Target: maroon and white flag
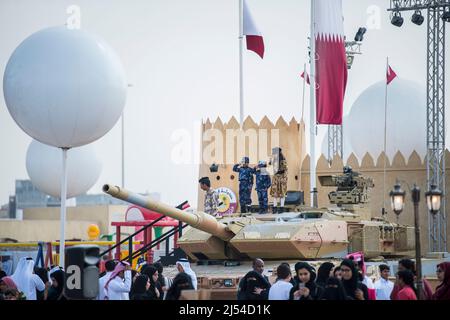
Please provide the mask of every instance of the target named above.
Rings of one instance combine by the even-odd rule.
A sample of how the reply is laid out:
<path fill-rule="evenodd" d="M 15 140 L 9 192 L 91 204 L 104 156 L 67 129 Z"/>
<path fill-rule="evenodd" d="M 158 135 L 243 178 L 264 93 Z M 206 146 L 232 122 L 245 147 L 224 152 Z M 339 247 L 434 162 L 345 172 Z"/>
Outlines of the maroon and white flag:
<path fill-rule="evenodd" d="M 316 120 L 317 124 L 342 125 L 343 104 L 347 81 L 347 65 L 345 47 L 343 20 L 342 0 L 313 0 L 315 7 L 314 13 L 315 33 L 316 69 Z"/>
<path fill-rule="evenodd" d="M 243 33 L 246 37 L 247 49 L 253 51 L 259 55 L 263 60 L 264 54 L 264 50 L 265 50 L 263 38 L 257 26 L 254 21 L 250 11 L 247 5 L 245 0 L 243 2 Z"/>
<path fill-rule="evenodd" d="M 306 75 L 306 82 L 309 86 L 310 83 L 310 79 L 309 75 L 305 70 L 301 75 L 301 77 L 305 79 L 305 73 Z"/>
<path fill-rule="evenodd" d="M 397 75 L 392 68 L 388 65 L 386 76 L 387 81 L 387 85 L 389 85 L 397 76 Z"/>

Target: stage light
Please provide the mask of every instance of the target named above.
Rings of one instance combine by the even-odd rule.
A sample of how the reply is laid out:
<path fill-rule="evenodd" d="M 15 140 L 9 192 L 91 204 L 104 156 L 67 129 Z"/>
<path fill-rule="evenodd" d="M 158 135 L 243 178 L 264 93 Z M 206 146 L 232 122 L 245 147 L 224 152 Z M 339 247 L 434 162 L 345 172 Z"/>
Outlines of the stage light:
<path fill-rule="evenodd" d="M 396 11 L 398 12 L 394 12 L 394 14 L 392 18 L 391 17 L 391 22 L 394 26 L 401 27 L 403 24 L 404 20 L 401 16 L 400 12 Z"/>
<path fill-rule="evenodd" d="M 411 19 L 411 21 L 415 24 L 420 26 L 424 22 L 424 18 L 421 12 L 422 11 L 416 10 L 418 11 L 415 11 Z"/>

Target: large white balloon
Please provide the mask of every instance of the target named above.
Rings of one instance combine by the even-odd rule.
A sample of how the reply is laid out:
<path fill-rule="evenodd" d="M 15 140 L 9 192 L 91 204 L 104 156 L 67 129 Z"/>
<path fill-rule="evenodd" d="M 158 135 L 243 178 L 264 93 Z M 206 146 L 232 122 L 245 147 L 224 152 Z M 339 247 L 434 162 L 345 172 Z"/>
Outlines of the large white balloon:
<path fill-rule="evenodd" d="M 62 27 L 52 27 L 32 34 L 17 47 L 7 63 L 3 80 L 5 101 L 10 113 L 19 126 L 29 135 L 40 142 L 57 147 L 77 147 L 93 142 L 107 133 L 119 119 L 125 105 L 127 84 L 123 67 L 118 56 L 103 40 L 84 31 Z"/>
<path fill-rule="evenodd" d="M 26 166 L 28 174 L 34 186 L 45 193 L 56 197 L 60 197 L 60 189 L 62 169 L 62 153 L 60 149 L 43 144 L 33 139 L 28 149 L 26 157 Z M 88 145 L 82 147 L 69 149 L 67 153 L 67 198 L 83 194 L 89 190 L 97 181 L 100 175 L 102 167 L 101 163 L 98 159 L 92 145 Z"/>
<path fill-rule="evenodd" d="M 388 91 L 387 134 L 387 154 L 391 159 L 398 150 L 407 158 L 415 150 L 423 157 L 426 153 L 426 94 L 424 88 L 414 82 L 397 78 L 389 84 Z M 384 120 L 385 98 L 385 80 L 368 87 L 358 98 L 353 105 L 344 126 L 344 135 L 348 136 L 354 153 L 361 159 L 367 151 L 375 158 L 384 150 Z"/>

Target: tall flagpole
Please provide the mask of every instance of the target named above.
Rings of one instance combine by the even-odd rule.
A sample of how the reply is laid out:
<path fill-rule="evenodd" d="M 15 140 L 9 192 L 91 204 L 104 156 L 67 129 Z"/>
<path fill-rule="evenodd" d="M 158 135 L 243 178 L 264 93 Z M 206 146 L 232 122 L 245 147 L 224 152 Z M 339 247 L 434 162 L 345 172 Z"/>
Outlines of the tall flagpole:
<path fill-rule="evenodd" d="M 316 93 L 315 64 L 316 60 L 315 43 L 315 23 L 314 19 L 315 15 L 315 7 L 314 0 L 311 0 L 311 16 L 310 51 L 310 182 L 311 204 L 312 207 L 317 207 L 316 186 L 316 174 L 315 151 L 316 121 L 316 102 L 315 104 L 316 97 Z"/>
<path fill-rule="evenodd" d="M 383 179 L 383 201 L 382 214 L 386 214 L 385 208 L 386 208 L 385 204 L 386 192 L 386 164 L 387 152 L 386 148 L 387 140 L 387 100 L 388 78 L 387 78 L 389 67 L 389 63 L 388 58 L 387 56 L 386 63 L 386 79 L 385 96 L 385 100 L 384 121 L 384 158 Z"/>
<path fill-rule="evenodd" d="M 244 95 L 243 76 L 243 22 L 243 1 L 245 0 L 239 0 L 239 74 L 240 96 L 240 124 L 241 128 L 243 127 L 244 117 L 244 98 L 243 93 Z"/>
<path fill-rule="evenodd" d="M 307 77 L 306 67 L 306 63 L 304 64 L 303 77 L 303 86 L 302 103 L 301 121 L 301 123 L 304 119 L 304 114 L 305 96 L 305 85 Z"/>

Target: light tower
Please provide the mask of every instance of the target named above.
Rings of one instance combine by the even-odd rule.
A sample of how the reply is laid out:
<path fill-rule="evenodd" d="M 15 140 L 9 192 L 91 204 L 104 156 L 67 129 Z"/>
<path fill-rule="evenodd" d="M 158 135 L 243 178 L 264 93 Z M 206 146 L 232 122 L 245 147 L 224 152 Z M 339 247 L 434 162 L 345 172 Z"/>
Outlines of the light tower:
<path fill-rule="evenodd" d="M 399 28 L 403 23 L 401 12 L 414 11 L 411 20 L 414 24 L 420 25 L 425 21 L 420 10 L 426 10 L 428 19 L 427 26 L 427 124 L 427 184 L 429 191 L 432 185 L 439 188 L 445 196 L 445 23 L 450 21 L 450 0 L 391 0 L 388 11 L 392 11 L 391 23 Z M 447 251 L 447 238 L 446 231 L 447 223 L 445 207 L 445 197 L 442 197 L 440 209 L 434 216 L 430 213 L 428 218 L 429 234 L 429 251 L 434 252 Z"/>

